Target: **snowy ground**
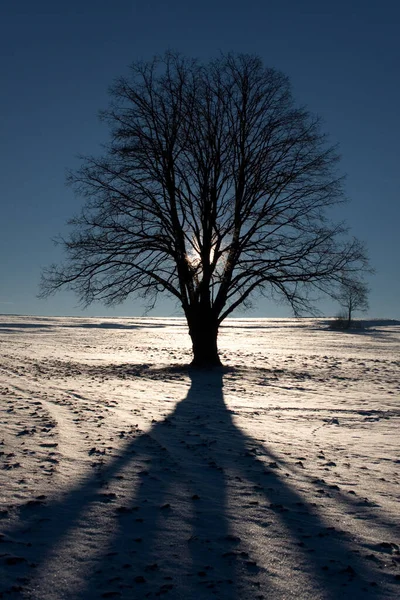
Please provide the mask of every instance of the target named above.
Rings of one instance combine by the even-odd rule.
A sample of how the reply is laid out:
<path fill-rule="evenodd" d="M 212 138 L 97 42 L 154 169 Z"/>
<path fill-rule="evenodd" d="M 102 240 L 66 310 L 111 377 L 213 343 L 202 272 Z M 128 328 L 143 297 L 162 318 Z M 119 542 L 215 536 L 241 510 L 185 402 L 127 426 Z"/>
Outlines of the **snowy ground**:
<path fill-rule="evenodd" d="M 400 474 L 399 432 L 400 400 L 400 323 L 378 321 L 367 330 L 355 333 L 331 332 L 323 320 L 228 320 L 218 340 L 226 370 L 196 373 L 181 367 L 191 359 L 185 324 L 178 319 L 86 319 L 1 316 L 0 325 L 0 598 L 89 600 L 103 598 L 238 599 L 392 599 L 400 597 L 399 508 Z"/>

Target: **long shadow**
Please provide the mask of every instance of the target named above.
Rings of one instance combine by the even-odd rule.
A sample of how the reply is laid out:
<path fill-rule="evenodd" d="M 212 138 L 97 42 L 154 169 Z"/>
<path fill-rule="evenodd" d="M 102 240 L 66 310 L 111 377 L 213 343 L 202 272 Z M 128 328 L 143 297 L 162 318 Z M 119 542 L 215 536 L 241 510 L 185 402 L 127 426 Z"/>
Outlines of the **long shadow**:
<path fill-rule="evenodd" d="M 285 468 L 307 480 L 310 484 L 314 484 L 316 491 L 324 497 L 332 498 L 332 502 L 336 504 L 339 509 L 340 505 L 344 511 L 348 510 L 356 514 L 358 519 L 369 521 L 381 527 L 392 532 L 392 537 L 399 539 L 400 535 L 400 523 L 398 519 L 382 515 L 382 511 L 380 505 L 353 491 L 347 492 L 339 487 L 338 483 L 329 483 L 321 476 L 309 475 L 304 472 L 304 466 L 300 467 L 295 464 L 284 461 L 269 449 L 268 453 L 271 457 L 275 456 L 275 460 L 280 460 L 282 464 L 285 464 Z M 365 411 L 369 413 L 374 411 Z"/>
<path fill-rule="evenodd" d="M 400 321 L 391 319 L 378 319 L 374 320 L 361 321 L 349 328 L 335 327 L 334 321 L 330 320 L 320 320 L 320 327 L 314 327 L 313 331 L 321 331 L 328 332 L 339 335 L 356 336 L 362 337 L 365 336 L 369 336 L 376 339 L 391 340 L 392 338 L 392 334 L 397 333 L 397 329 L 400 325 Z M 378 327 L 381 329 L 376 329 Z"/>
<path fill-rule="evenodd" d="M 191 387 L 186 397 L 167 418 L 157 423 L 147 432 L 134 436 L 119 450 L 119 454 L 94 471 L 83 483 L 52 504 L 25 507 L 16 526 L 7 532 L 4 544 L 17 544 L 22 558 L 18 573 L 21 581 L 26 581 L 29 599 L 93 600 L 100 598 L 153 598 L 166 595 L 170 598 L 228 598 L 232 600 L 262 598 L 287 598 L 287 584 L 278 580 L 277 561 L 286 560 L 285 575 L 293 578 L 289 589 L 302 592 L 304 598 L 388 598 L 387 590 L 370 584 L 382 578 L 376 565 L 354 552 L 350 536 L 329 526 L 315 504 L 309 504 L 295 488 L 268 448 L 246 435 L 235 424 L 223 398 L 223 371 L 203 372 L 190 371 Z M 12 567 L 8 565 L 3 572 L 7 580 Z M 28 539 L 39 541 L 33 546 L 25 546 Z M 59 567 L 64 561 L 64 573 L 60 578 Z M 287 556 L 293 557 L 292 566 L 287 565 Z M 25 597 L 22 584 L 19 597 Z"/>

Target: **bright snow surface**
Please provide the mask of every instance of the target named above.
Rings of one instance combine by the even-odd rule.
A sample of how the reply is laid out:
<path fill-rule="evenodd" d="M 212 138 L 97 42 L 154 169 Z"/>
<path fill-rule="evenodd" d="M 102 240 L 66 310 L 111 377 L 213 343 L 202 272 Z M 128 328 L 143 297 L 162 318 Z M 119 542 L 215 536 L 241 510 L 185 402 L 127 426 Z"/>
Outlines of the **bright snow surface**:
<path fill-rule="evenodd" d="M 400 404 L 400 322 L 371 322 L 366 329 L 350 333 L 330 331 L 325 320 L 232 319 L 221 328 L 219 344 L 225 369 L 194 371 L 184 367 L 191 359 L 186 324 L 180 319 L 131 319 L 53 318 L 0 316 L 0 598 L 46 600 L 88 600 L 104 598 L 231 599 L 392 599 L 400 597 L 399 508 L 400 474 L 399 430 Z"/>

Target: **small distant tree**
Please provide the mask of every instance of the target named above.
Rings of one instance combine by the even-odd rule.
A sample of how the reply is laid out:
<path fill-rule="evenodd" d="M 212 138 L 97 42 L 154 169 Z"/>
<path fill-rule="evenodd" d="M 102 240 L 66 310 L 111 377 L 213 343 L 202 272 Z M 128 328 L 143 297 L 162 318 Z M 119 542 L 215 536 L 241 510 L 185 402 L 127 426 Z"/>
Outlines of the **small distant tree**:
<path fill-rule="evenodd" d="M 332 294 L 341 274 L 349 278 L 368 265 L 362 243 L 348 236 L 345 225 L 330 222 L 327 209 L 344 201 L 341 176 L 335 171 L 339 160 L 335 148 L 329 146 L 317 119 L 293 102 L 288 78 L 272 68 L 265 68 L 258 57 L 228 54 L 204 64 L 169 52 L 163 57 L 133 64 L 128 77 L 119 79 L 111 89 L 111 105 L 102 118 L 110 126 L 111 138 L 103 157 L 84 157 L 81 168 L 70 175 L 70 182 L 85 201 L 82 213 L 71 221 L 72 235 L 61 240 L 66 252 L 66 263 L 45 270 L 42 281 L 43 297 L 65 286 L 75 291 L 85 306 L 97 299 L 109 305 L 120 303 L 133 294 L 145 298 L 152 308 L 160 291 L 174 296 L 186 316 L 193 347 L 193 365 L 220 365 L 217 344 L 219 326 L 237 307 L 246 306 L 257 293 L 272 295 L 288 302 L 296 314 L 311 307 L 310 289 Z"/>
<path fill-rule="evenodd" d="M 368 299 L 369 289 L 364 281 L 357 279 L 343 281 L 340 286 L 339 291 L 335 297 L 343 309 L 343 319 L 345 328 L 350 328 L 352 324 L 353 315 L 355 311 L 365 312 L 369 307 Z"/>

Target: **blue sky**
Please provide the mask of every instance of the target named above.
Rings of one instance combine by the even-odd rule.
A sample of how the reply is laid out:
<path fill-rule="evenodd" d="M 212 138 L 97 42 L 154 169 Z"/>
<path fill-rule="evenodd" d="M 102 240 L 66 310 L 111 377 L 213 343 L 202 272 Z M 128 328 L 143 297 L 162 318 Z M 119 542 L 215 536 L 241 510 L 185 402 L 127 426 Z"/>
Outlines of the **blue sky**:
<path fill-rule="evenodd" d="M 339 216 L 347 221 L 355 235 L 366 241 L 376 274 L 371 279 L 370 316 L 400 318 L 400 201 L 399 135 L 400 131 L 400 4 L 395 0 L 360 0 L 327 2 L 323 0 L 204 0 L 198 3 L 187 0 L 117 0 L 113 2 L 98 0 L 59 2 L 44 0 L 3 0 L 0 7 L 1 92 L 0 97 L 0 254 L 0 313 L 67 315 L 140 315 L 144 308 L 133 299 L 112 310 L 96 304 L 82 313 L 77 298 L 65 291 L 45 301 L 37 299 L 41 268 L 61 258 L 60 249 L 53 246 L 52 238 L 65 231 L 65 221 L 79 210 L 81 203 L 64 184 L 66 169 L 78 165 L 77 154 L 97 154 L 101 143 L 107 139 L 107 130 L 98 122 L 97 113 L 108 104 L 107 89 L 115 77 L 126 74 L 129 63 L 139 58 L 147 59 L 172 47 L 188 55 L 206 59 L 224 51 L 255 53 L 262 57 L 266 65 L 282 70 L 291 78 L 296 100 L 322 117 L 332 142 L 340 144 L 343 172 L 347 174 L 346 192 L 352 202 L 341 209 Z M 249 316 L 289 316 L 288 308 L 269 304 L 264 299 Z M 172 303 L 160 301 L 154 315 L 179 314 Z M 319 305 L 326 314 L 334 314 L 338 307 L 328 301 Z"/>

